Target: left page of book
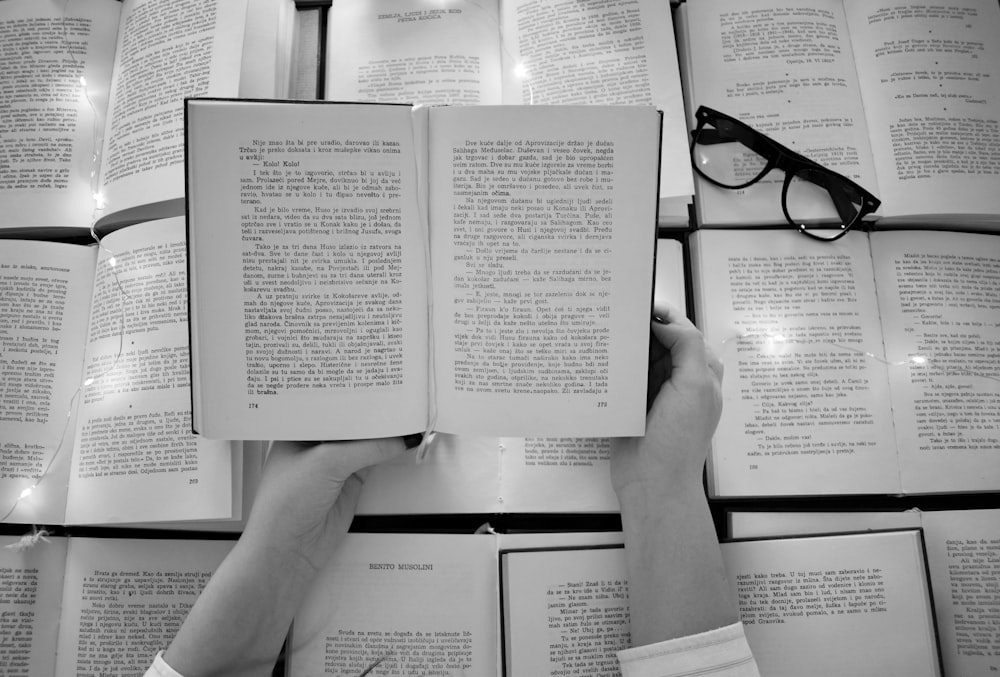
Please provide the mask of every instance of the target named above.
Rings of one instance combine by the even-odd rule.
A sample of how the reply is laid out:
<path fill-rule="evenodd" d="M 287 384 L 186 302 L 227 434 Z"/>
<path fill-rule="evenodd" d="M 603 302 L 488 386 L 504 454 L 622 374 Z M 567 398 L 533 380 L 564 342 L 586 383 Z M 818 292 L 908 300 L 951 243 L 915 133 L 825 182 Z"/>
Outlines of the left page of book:
<path fill-rule="evenodd" d="M 495 537 L 486 535 L 349 533 L 317 578 L 293 622 L 287 653 L 287 674 L 293 677 L 328 672 L 345 675 L 360 675 L 378 661 L 377 674 L 459 674 L 495 677 L 498 665 L 497 648 L 498 579 Z"/>
<path fill-rule="evenodd" d="M 1000 228 L 1000 164 L 997 149 L 1000 144 L 1000 7 L 992 0 L 946 0 L 931 6 L 921 1 L 895 3 L 890 7 L 861 0 L 844 0 L 870 137 L 884 219 L 890 221 L 939 223 L 944 219 L 967 226 L 986 221 Z"/>
<path fill-rule="evenodd" d="M 47 677 L 55 674 L 55 652 L 60 626 L 60 614 L 67 547 L 67 539 L 60 537 L 48 537 L 25 549 L 14 549 L 19 543 L 19 537 L 0 535 L 0 637 L 0 664 L 3 668 L 5 677 Z"/>
<path fill-rule="evenodd" d="M 339 0 L 330 6 L 327 25 L 325 98 L 329 100 L 436 105 L 496 105 L 502 103 L 501 84 L 501 45 L 498 0 L 475 2 L 457 1 L 397 0 L 390 5 L 374 0 Z"/>
<path fill-rule="evenodd" d="M 680 12 L 682 61 L 686 61 L 685 94 L 691 121 L 698 106 L 704 105 L 734 117 L 797 152 L 848 177 L 875 194 L 879 194 L 866 119 L 842 0 L 700 0 L 684 4 Z M 696 178 L 698 217 L 702 225 L 732 227 L 786 223 L 781 211 L 783 172 L 773 171 L 761 181 L 743 189 L 732 190 L 716 186 L 700 177 Z M 750 181 L 761 167 L 748 152 L 733 155 L 732 184 Z M 835 219 L 834 210 L 817 203 L 810 214 L 796 218 Z"/>
<path fill-rule="evenodd" d="M 209 437 L 235 439 L 349 439 L 399 435 L 427 429 L 428 387 L 426 236 L 419 195 L 418 146 L 409 106 L 192 100 L 188 103 L 189 217 L 192 341 L 195 429 Z"/>
<path fill-rule="evenodd" d="M 104 132 L 100 174 L 100 188 L 105 206 L 101 222 L 134 220 L 133 212 L 115 213 L 144 206 L 141 218 L 155 218 L 183 214 L 184 182 L 184 97 L 201 95 L 236 96 L 239 88 L 248 0 L 127 0 L 122 4 L 121 25 L 118 36 L 108 117 Z"/>
<path fill-rule="evenodd" d="M 430 109 L 430 215 L 438 430 L 460 434 L 593 437 L 642 434 L 645 426 L 645 389 L 652 292 L 660 116 L 653 108 L 637 106 L 498 106 Z"/>
<path fill-rule="evenodd" d="M 41 524 L 62 524 L 65 516 L 66 486 L 73 446 L 73 422 L 83 381 L 84 351 L 97 252 L 95 247 L 40 241 L 5 240 L 0 248 L 0 315 L 4 317 L 0 331 L 0 379 L 3 395 L 0 404 L 3 437 L 0 447 L 0 516 L 9 513 L 6 521 Z"/>
<path fill-rule="evenodd" d="M 233 546 L 234 541 L 219 540 L 97 538 L 69 537 L 62 602 L 62 622 L 59 630 L 56 677 L 92 674 L 119 677 L 143 674 L 158 652 L 167 648 L 203 588 Z"/>
<path fill-rule="evenodd" d="M 763 231 L 702 229 L 690 237 L 697 323 L 725 367 L 722 417 L 714 438 L 708 466 L 711 492 L 719 496 L 869 493 L 899 493 L 899 477 L 879 314 L 868 236 L 855 231 L 832 243 L 815 241 L 789 229 Z"/>
<path fill-rule="evenodd" d="M 997 291 L 1000 280 L 1000 239 L 997 235 L 935 231 L 889 231 L 870 234 L 886 349 L 903 491 L 909 493 L 986 491 L 1000 490 L 1000 467 L 995 454 L 1000 445 L 1000 313 L 1000 301 Z"/>
<path fill-rule="evenodd" d="M 191 433 L 190 419 L 188 325 L 186 319 L 186 255 L 183 218 L 129 225 L 103 238 L 96 272 L 84 370 L 85 386 L 81 392 L 67 506 L 67 523 L 144 522 L 231 518 L 233 482 L 240 478 L 238 463 L 234 465 L 229 442 L 202 440 Z"/>
<path fill-rule="evenodd" d="M 0 4 L 0 42 L 3 46 L 5 88 L 0 97 L 0 158 L 0 228 L 89 227 L 94 212 L 97 181 L 93 176 L 106 114 L 121 4 L 113 0 L 82 0 L 69 3 L 56 0 L 6 0 Z"/>
<path fill-rule="evenodd" d="M 923 547 L 919 530 L 844 535 L 744 541 L 721 544 L 732 593 L 737 598 L 748 641 L 762 675 L 796 677 L 807 674 L 893 674 L 934 677 L 940 674 L 940 662 Z"/>
<path fill-rule="evenodd" d="M 1000 670 L 1000 649 L 989 627 L 996 622 L 996 582 L 1000 565 L 996 555 L 1000 542 L 1000 511 L 993 509 L 948 510 L 887 512 L 734 512 L 730 514 L 730 535 L 735 538 L 750 538 L 884 529 L 923 528 L 944 671 L 946 675 L 981 675 Z"/>

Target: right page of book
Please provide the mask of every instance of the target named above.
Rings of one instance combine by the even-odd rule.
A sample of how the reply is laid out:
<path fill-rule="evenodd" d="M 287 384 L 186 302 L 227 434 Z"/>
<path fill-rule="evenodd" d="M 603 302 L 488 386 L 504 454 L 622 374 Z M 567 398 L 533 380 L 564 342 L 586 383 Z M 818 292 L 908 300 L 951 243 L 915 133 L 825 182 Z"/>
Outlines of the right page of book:
<path fill-rule="evenodd" d="M 1000 465 L 995 456 L 1000 443 L 1000 368 L 997 357 L 1000 350 L 1000 297 L 1000 236 L 931 230 L 872 233 L 872 251 L 884 332 L 903 491 L 910 493 L 1000 490 Z"/>
<path fill-rule="evenodd" d="M 495 537 L 485 535 L 349 533 L 319 575 L 294 620 L 288 645 L 287 674 L 291 677 L 329 672 L 340 675 L 361 675 L 377 663 L 380 667 L 371 674 L 450 674 L 495 675 L 497 663 L 498 574 Z"/>
<path fill-rule="evenodd" d="M 935 222 L 943 215 L 1000 222 L 1000 152 L 1000 8 L 995 0 L 947 0 L 930 4 L 923 2 L 872 3 L 867 0 L 844 0 L 878 179 L 878 195 L 883 201 L 884 217 Z"/>
<path fill-rule="evenodd" d="M 833 243 L 813 240 L 789 229 L 773 230 L 699 230 L 691 236 L 693 287 L 697 322 L 724 365 L 722 417 L 714 438 L 709 461 L 709 490 L 716 496 L 888 493 L 899 492 L 899 481 L 881 333 L 869 244 L 866 233 L 852 232 Z"/>
<path fill-rule="evenodd" d="M 940 663 L 923 549 L 919 530 L 734 542 L 721 545 L 730 585 L 738 603 L 747 638 L 761 673 L 770 677 L 796 677 L 809 674 L 891 674 L 934 677 L 940 674 Z"/>
<path fill-rule="evenodd" d="M 588 437 L 643 434 L 645 421 L 645 387 L 652 287 L 660 116 L 649 106 L 502 106 L 430 110 L 430 221 L 438 430 L 463 434 Z"/>
<path fill-rule="evenodd" d="M 125 226 L 102 239 L 93 285 L 93 294 L 66 509 L 66 523 L 93 523 L 223 519 L 233 518 L 233 484 L 241 479 L 241 470 L 227 441 L 207 440 L 191 433 L 185 234 L 182 217 Z"/>
<path fill-rule="evenodd" d="M 233 546 L 234 541 L 214 540 L 101 538 L 70 537 L 67 555 L 56 673 L 59 677 L 84 674 L 131 675 L 143 674 L 158 652 L 167 648 L 205 585 Z"/>
<path fill-rule="evenodd" d="M 799 153 L 849 177 L 878 195 L 858 80 L 841 0 L 699 0 L 684 4 L 681 49 L 690 118 L 698 106 L 705 105 L 736 118 Z M 696 181 L 699 224 L 713 226 L 735 226 L 785 223 L 781 209 L 783 172 L 774 171 L 758 183 L 741 190 L 719 188 L 700 178 Z M 756 172 L 745 168 L 756 164 L 749 162 L 736 172 L 748 182 Z M 833 217 L 832 209 L 815 215 Z"/>

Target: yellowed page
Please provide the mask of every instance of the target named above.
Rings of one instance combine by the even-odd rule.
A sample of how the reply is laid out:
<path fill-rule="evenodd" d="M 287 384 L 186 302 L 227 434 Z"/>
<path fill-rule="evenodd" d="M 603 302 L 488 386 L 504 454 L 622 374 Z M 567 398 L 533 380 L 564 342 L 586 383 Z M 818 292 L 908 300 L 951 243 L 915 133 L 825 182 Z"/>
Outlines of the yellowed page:
<path fill-rule="evenodd" d="M 980 220 L 1000 221 L 1000 160 L 996 151 L 1000 141 L 1000 9 L 994 0 L 948 0 L 931 4 L 919 1 L 887 4 L 845 0 L 852 45 L 858 68 L 884 216 L 911 223 L 915 220 L 933 223 L 944 217 L 967 224 Z"/>
<path fill-rule="evenodd" d="M 918 530 L 867 534 L 723 543 L 722 550 L 730 585 L 738 601 L 746 634 L 761 674 L 777 677 L 811 674 L 902 674 L 916 676 L 939 676 L 939 660 L 922 545 Z"/>
<path fill-rule="evenodd" d="M 692 264 L 697 322 L 725 368 L 722 417 L 714 437 L 709 462 L 710 491 L 719 496 L 897 493 L 900 489 L 882 338 L 867 234 L 855 231 L 832 243 L 815 241 L 789 229 L 764 232 L 699 230 L 692 237 Z"/>
<path fill-rule="evenodd" d="M 725 0 L 699 0 L 685 6 L 687 42 L 690 77 L 686 94 L 690 116 L 699 105 L 708 106 L 742 121 L 796 151 L 855 180 L 870 191 L 879 195 L 855 64 L 841 0 L 746 0 L 736 3 Z M 696 181 L 699 220 L 706 226 L 734 226 L 786 223 L 781 208 L 782 171 L 774 171 L 763 181 L 738 191 L 719 188 L 698 177 Z M 817 204 L 812 212 L 800 211 L 795 218 L 806 219 L 835 218 L 834 210 Z"/>
<path fill-rule="evenodd" d="M 0 634 L 4 638 L 0 645 L 0 661 L 6 677 L 47 677 L 55 674 L 55 651 L 60 623 L 60 613 L 67 546 L 66 538 L 50 537 L 27 549 L 17 550 L 10 547 L 18 544 L 19 536 L 0 536 Z"/>
<path fill-rule="evenodd" d="M 192 323 L 196 430 L 211 438 L 250 439 L 352 439 L 406 434 L 426 429 L 428 381 L 426 239 L 418 196 L 418 154 L 408 106 L 201 101 L 190 104 L 191 187 L 189 207 L 192 265 Z"/>
<path fill-rule="evenodd" d="M 586 437 L 643 434 L 645 419 L 643 384 L 646 380 L 655 221 L 655 173 L 659 116 L 647 107 L 529 107 L 432 108 L 430 118 L 430 216 L 434 310 L 434 337 L 439 430 L 461 434 Z"/>
<path fill-rule="evenodd" d="M 398 0 L 388 5 L 376 0 L 336 0 L 328 12 L 325 98 L 329 100 L 438 105 L 493 105 L 501 103 L 500 42 L 497 0 L 470 1 L 458 0 Z"/>
<path fill-rule="evenodd" d="M 394 670 L 401 674 L 463 674 L 472 677 L 495 677 L 497 668 L 498 608 L 496 539 L 487 535 L 350 533 L 320 574 L 293 623 L 288 659 L 288 675 L 313 675 L 325 669 L 343 675 L 361 674 L 380 658 L 378 672 Z"/>
<path fill-rule="evenodd" d="M 82 389 L 67 503 L 67 523 L 137 522 L 232 518 L 232 487 L 241 470 L 233 465 L 228 442 L 203 440 L 191 434 L 185 237 L 183 218 L 131 225 L 103 238 L 98 264 L 85 363 L 85 377 L 94 381 Z"/>
<path fill-rule="evenodd" d="M 6 240 L 0 248 L 0 368 L 3 397 L 0 401 L 0 516 L 8 514 L 7 521 L 31 524 L 61 524 L 64 520 L 67 481 L 73 445 L 74 420 L 83 379 L 84 350 L 97 250 L 93 247 L 51 242 Z M 19 500 L 22 492 L 31 491 Z"/>
<path fill-rule="evenodd" d="M 96 179 L 92 178 L 105 122 L 121 4 L 113 0 L 7 0 L 0 5 L 0 41 L 4 46 L 4 79 L 10 85 L 0 97 L 0 155 L 5 159 L 0 181 L 0 228 L 36 226 L 89 226 L 95 209 Z"/>
<path fill-rule="evenodd" d="M 59 635 L 56 677 L 70 677 L 82 674 L 98 674 L 110 677 L 123 677 L 142 674 L 152 662 L 156 652 L 166 649 L 202 589 L 232 547 L 234 541 L 205 540 L 86 538 L 70 538 L 63 596 L 63 612 Z"/>
<path fill-rule="evenodd" d="M 902 477 L 902 490 L 908 493 L 1000 490 L 1000 466 L 995 455 L 1000 443 L 1000 369 L 997 358 L 1000 347 L 1000 298 L 996 295 L 1000 278 L 1000 239 L 993 235 L 926 231 L 872 233 L 871 240 L 883 324 Z"/>
<path fill-rule="evenodd" d="M 160 215 L 180 215 L 183 211 L 184 183 L 184 141 L 183 98 L 190 96 L 237 96 L 239 85 L 247 0 L 127 0 L 123 5 L 114 69 L 114 77 L 101 161 L 100 184 L 105 204 L 104 218 L 118 211 L 151 203 L 173 201 Z"/>

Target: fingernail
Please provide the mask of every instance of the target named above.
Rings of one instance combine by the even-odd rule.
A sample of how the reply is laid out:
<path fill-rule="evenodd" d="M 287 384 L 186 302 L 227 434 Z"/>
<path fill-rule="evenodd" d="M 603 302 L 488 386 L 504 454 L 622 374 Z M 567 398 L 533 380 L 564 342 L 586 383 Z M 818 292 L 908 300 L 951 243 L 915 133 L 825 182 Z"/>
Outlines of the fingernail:
<path fill-rule="evenodd" d="M 653 321 L 660 324 L 666 324 L 666 321 L 659 315 L 654 313 L 653 317 Z"/>

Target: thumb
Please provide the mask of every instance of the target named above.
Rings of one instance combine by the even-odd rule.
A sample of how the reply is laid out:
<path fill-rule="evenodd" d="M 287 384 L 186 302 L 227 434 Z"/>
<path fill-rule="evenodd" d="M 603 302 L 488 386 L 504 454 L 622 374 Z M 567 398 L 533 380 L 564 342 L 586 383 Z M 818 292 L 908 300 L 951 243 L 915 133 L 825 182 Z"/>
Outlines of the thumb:
<path fill-rule="evenodd" d="M 363 469 L 391 460 L 400 456 L 407 450 L 401 438 L 396 437 L 321 444 L 319 451 L 337 455 L 337 467 L 345 479 Z"/>

